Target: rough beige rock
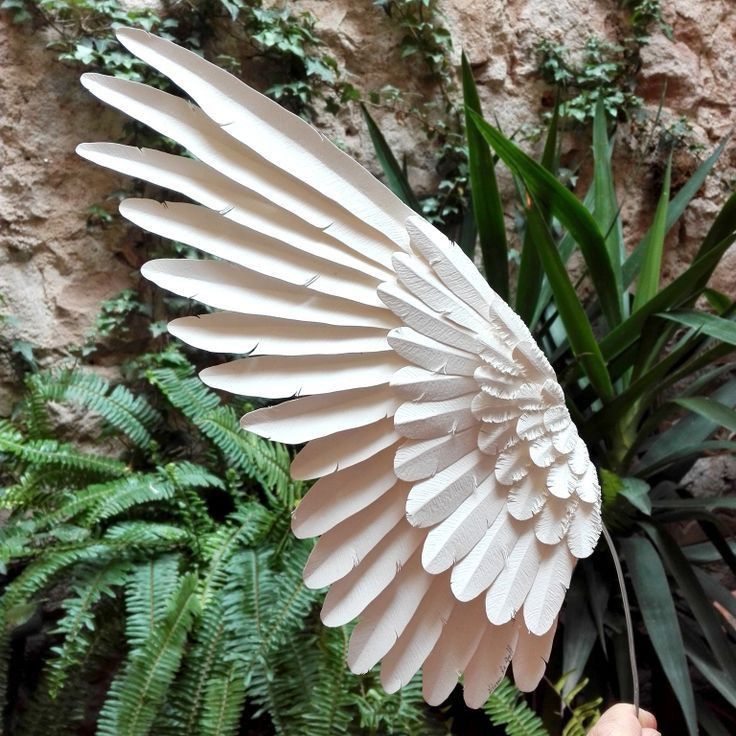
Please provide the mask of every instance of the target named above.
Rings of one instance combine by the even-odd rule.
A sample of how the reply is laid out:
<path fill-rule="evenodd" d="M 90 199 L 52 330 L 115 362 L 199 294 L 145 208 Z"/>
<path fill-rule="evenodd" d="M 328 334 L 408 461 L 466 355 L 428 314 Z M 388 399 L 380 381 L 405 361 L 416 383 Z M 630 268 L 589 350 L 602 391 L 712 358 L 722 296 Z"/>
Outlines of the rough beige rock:
<path fill-rule="evenodd" d="M 91 101 L 78 82 L 79 72 L 56 61 L 53 53 L 46 51 L 44 38 L 21 27 L 10 26 L 3 17 L 0 26 L 0 240 L 0 292 L 5 300 L 4 313 L 13 316 L 16 326 L 10 329 L 12 339 L 23 339 L 37 346 L 37 355 L 42 361 L 53 359 L 79 343 L 98 312 L 100 302 L 130 284 L 130 267 L 115 256 L 125 232 L 120 225 L 103 231 L 86 228 L 87 209 L 121 185 L 118 178 L 83 163 L 73 151 L 83 134 L 113 139 L 119 135 L 120 118 Z M 6 360 L 0 366 L 0 411 L 7 410 L 11 399 L 1 388 L 14 380 Z"/>

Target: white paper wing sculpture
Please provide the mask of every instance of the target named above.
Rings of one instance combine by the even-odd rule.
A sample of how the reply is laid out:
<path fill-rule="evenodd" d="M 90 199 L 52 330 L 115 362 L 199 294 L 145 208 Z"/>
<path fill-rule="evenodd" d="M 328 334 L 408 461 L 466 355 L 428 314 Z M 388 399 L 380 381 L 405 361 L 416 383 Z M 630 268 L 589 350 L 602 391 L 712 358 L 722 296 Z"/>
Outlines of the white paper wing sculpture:
<path fill-rule="evenodd" d="M 96 96 L 180 143 L 194 158 L 106 143 L 80 145 L 79 153 L 92 161 L 183 194 L 200 204 L 128 199 L 121 204 L 122 215 L 146 230 L 199 248 L 218 260 L 156 260 L 145 265 L 143 275 L 166 289 L 224 311 L 173 321 L 171 333 L 203 350 L 248 356 L 203 371 L 206 384 L 240 395 L 289 400 L 244 416 L 243 429 L 287 444 L 307 443 L 291 464 L 294 478 L 318 479 L 293 514 L 293 531 L 299 538 L 320 536 L 303 574 L 309 587 L 330 586 L 321 615 L 326 626 L 339 626 L 357 618 L 347 660 L 353 672 L 364 673 L 381 661 L 381 681 L 388 692 L 398 690 L 422 668 L 425 699 L 433 705 L 444 701 L 462 675 L 466 703 L 480 707 L 512 663 L 517 687 L 535 689 L 545 669 L 561 605 L 577 558 L 590 555 L 600 535 L 600 493 L 595 470 L 569 416 L 556 376 L 524 324 L 489 286 L 459 248 L 412 211 L 364 169 L 305 122 L 193 53 L 142 31 L 121 30 L 118 38 L 131 52 L 165 74 L 197 104 L 131 81 L 86 74 L 82 82 Z"/>

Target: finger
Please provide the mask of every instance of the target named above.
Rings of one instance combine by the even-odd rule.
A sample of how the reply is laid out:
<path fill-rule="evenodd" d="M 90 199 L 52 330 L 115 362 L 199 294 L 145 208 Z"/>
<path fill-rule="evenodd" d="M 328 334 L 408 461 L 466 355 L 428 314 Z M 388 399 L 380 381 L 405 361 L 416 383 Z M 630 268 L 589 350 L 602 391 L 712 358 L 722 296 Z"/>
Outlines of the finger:
<path fill-rule="evenodd" d="M 653 728 L 644 727 L 641 732 L 642 736 L 662 736 L 660 732 Z"/>
<path fill-rule="evenodd" d="M 616 723 L 627 723 L 632 722 L 639 725 L 639 721 L 636 717 L 635 707 L 631 704 L 625 703 L 619 703 L 614 705 L 605 712 L 599 722 L 606 725 Z M 647 727 L 652 724 L 647 723 Z"/>
<path fill-rule="evenodd" d="M 641 725 L 635 715 L 635 710 L 633 706 L 628 704 L 617 704 L 605 712 L 593 729 L 589 732 L 589 736 L 640 736 L 641 732 Z"/>
<path fill-rule="evenodd" d="M 640 724 L 646 729 L 652 729 L 656 734 L 657 722 L 655 717 L 652 713 L 640 708 L 638 716 Z"/>

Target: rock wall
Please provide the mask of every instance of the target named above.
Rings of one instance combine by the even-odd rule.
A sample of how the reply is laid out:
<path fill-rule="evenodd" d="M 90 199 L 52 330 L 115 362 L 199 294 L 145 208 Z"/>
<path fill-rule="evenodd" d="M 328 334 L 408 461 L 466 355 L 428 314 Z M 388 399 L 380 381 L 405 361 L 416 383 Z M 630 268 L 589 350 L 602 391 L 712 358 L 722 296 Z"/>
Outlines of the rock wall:
<path fill-rule="evenodd" d="M 79 70 L 56 60 L 43 35 L 0 16 L 0 217 L 0 291 L 6 302 L 3 311 L 16 319 L 13 336 L 34 343 L 41 361 L 53 361 L 81 342 L 98 312 L 99 304 L 133 282 L 139 262 L 131 247 L 137 235 L 119 222 L 106 227 L 88 226 L 88 208 L 122 186 L 121 179 L 75 157 L 74 146 L 82 140 L 114 140 L 120 132 L 121 117 L 97 103 L 78 85 Z M 578 49 L 591 34 L 615 40 L 622 22 L 618 3 L 612 0 L 445 0 L 442 7 L 453 39 L 457 66 L 461 48 L 467 52 L 477 78 L 486 112 L 492 110 L 506 131 L 538 121 L 541 108 L 549 104 L 549 88 L 537 78 L 534 48 L 542 36 Z M 643 53 L 639 90 L 647 105 L 657 108 L 665 81 L 668 87 L 664 116 L 686 116 L 693 126 L 693 139 L 709 150 L 736 124 L 733 77 L 736 60 L 736 15 L 731 0 L 662 0 L 663 14 L 675 33 L 673 42 L 656 29 Z M 317 31 L 357 89 L 370 90 L 389 84 L 416 95 L 432 92 L 422 69 L 399 55 L 400 30 L 372 0 L 302 0 L 292 3 L 295 9 L 310 10 L 318 19 Z M 677 272 L 688 259 L 736 180 L 736 147 L 732 145 L 684 218 L 668 239 L 667 275 Z M 624 152 L 617 160 L 627 241 L 634 245 L 652 214 L 660 172 L 655 166 L 633 177 L 634 157 Z M 378 119 L 395 151 L 407 154 L 410 176 L 419 190 L 430 190 L 436 178 L 430 146 L 410 124 L 383 113 Z M 378 170 L 357 108 L 325 122 L 326 131 L 372 169 Z M 715 278 L 716 287 L 735 293 L 736 251 L 729 253 Z M 13 374 L 7 361 L 0 364 L 0 415 L 8 410 L 12 399 Z M 586 158 L 588 144 L 578 136 L 567 139 L 565 153 L 570 158 Z M 697 165 L 696 156 L 684 153 L 676 163 L 676 183 Z M 514 212 L 509 202 L 509 222 Z"/>

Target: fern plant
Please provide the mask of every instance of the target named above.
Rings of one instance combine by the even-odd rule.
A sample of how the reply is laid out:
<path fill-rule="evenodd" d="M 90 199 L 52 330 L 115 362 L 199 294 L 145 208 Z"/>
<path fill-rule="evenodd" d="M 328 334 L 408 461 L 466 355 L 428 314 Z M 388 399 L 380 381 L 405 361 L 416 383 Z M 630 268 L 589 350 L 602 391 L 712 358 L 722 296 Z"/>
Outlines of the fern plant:
<path fill-rule="evenodd" d="M 137 392 L 75 368 L 31 375 L 14 419 L 0 424 L 1 506 L 8 519 L 0 531 L 0 560 L 3 574 L 0 607 L 0 685 L 5 696 L 5 732 L 22 736 L 92 732 L 102 736 L 245 734 L 254 722 L 266 733 L 324 736 L 335 734 L 449 734 L 453 718 L 424 704 L 418 678 L 397 694 L 386 695 L 375 672 L 356 678 L 345 667 L 349 629 L 325 629 L 318 620 L 321 593 L 304 588 L 301 574 L 312 543 L 293 539 L 289 530 L 290 514 L 306 488 L 288 477 L 290 457 L 285 447 L 239 431 L 236 407 L 226 404 L 194 376 L 194 368 L 181 353 L 166 350 L 163 357 L 142 357 L 137 375 L 145 379 Z M 54 438 L 54 404 L 74 403 L 102 420 L 101 433 L 117 443 L 118 457 L 109 457 Z M 490 699 L 486 710 L 489 720 L 510 736 L 547 734 L 539 719 L 508 681 Z M 44 645 L 34 653 L 31 641 L 40 639 Z"/>
<path fill-rule="evenodd" d="M 292 538 L 289 515 L 306 488 L 288 477 L 289 453 L 284 447 L 238 431 L 239 408 L 226 404 L 194 376 L 194 368 L 180 352 L 164 351 L 164 357 L 142 357 L 135 379 L 136 391 L 76 368 L 30 375 L 14 418 L 0 423 L 0 504 L 7 519 L 0 530 L 1 593 L 0 598 L 0 684 L 5 699 L 4 732 L 28 736 L 39 733 L 154 734 L 241 734 L 257 722 L 266 734 L 448 734 L 447 717 L 424 706 L 419 682 L 392 696 L 381 691 L 376 673 L 357 678 L 344 666 L 349 631 L 324 629 L 317 616 L 322 594 L 304 588 L 301 572 L 312 543 Z M 56 438 L 54 405 L 70 403 L 99 419 L 111 455 Z"/>

